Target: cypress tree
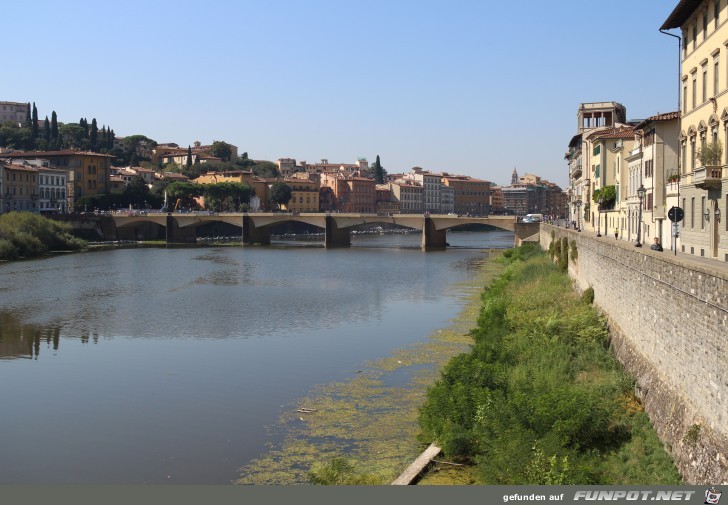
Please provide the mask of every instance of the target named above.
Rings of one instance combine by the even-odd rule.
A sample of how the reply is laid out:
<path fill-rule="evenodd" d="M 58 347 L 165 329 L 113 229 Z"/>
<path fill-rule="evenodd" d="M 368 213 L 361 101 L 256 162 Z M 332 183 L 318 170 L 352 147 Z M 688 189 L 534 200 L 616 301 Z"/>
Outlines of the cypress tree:
<path fill-rule="evenodd" d="M 31 106 L 30 101 L 27 105 L 26 116 L 25 125 L 26 127 L 30 127 L 32 122 L 31 113 Z"/>
<path fill-rule="evenodd" d="M 50 123 L 48 117 L 49 116 L 46 116 L 44 121 L 43 132 L 43 136 L 46 141 L 46 142 L 50 142 L 51 138 L 51 132 Z"/>
<path fill-rule="evenodd" d="M 97 149 L 98 133 L 97 121 L 93 117 L 90 132 L 89 137 L 90 135 L 90 142 L 92 149 Z"/>
<path fill-rule="evenodd" d="M 189 168 L 192 166 L 192 155 L 191 146 L 188 145 L 187 158 L 186 163 L 186 167 Z"/>
<path fill-rule="evenodd" d="M 55 111 L 52 111 L 51 122 L 51 141 L 57 141 L 59 136 L 58 124 L 57 119 L 57 115 Z"/>
<path fill-rule="evenodd" d="M 383 184 L 384 182 L 384 172 L 381 165 L 380 160 L 380 156 L 378 155 L 377 154 L 376 159 L 374 166 L 374 172 L 375 180 L 377 184 Z"/>
<path fill-rule="evenodd" d="M 37 137 L 39 132 L 38 121 L 38 113 L 35 102 L 33 102 L 32 111 L 32 123 L 31 128 L 34 137 Z"/>

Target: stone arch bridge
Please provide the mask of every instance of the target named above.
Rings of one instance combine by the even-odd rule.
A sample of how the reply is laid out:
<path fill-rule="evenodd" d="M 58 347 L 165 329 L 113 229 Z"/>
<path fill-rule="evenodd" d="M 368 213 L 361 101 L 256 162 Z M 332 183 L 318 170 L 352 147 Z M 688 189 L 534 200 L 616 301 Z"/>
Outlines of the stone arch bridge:
<path fill-rule="evenodd" d="M 470 224 L 482 224 L 516 232 L 516 243 L 537 232 L 538 228 L 526 230 L 523 223 L 516 223 L 514 216 L 498 216 L 478 217 L 447 215 L 400 214 L 385 216 L 371 214 L 327 213 L 222 213 L 218 214 L 198 213 L 154 213 L 132 212 L 126 214 L 111 214 L 112 223 L 106 220 L 106 226 L 102 226 L 102 232 L 105 240 L 119 240 L 127 234 L 123 230 L 140 229 L 147 223 L 154 223 L 166 229 L 166 243 L 171 244 L 187 244 L 196 242 L 196 228 L 214 222 L 221 222 L 242 228 L 242 240 L 244 244 L 271 244 L 271 230 L 274 226 L 288 222 L 299 222 L 308 224 L 325 230 L 325 247 L 346 247 L 351 245 L 351 231 L 359 226 L 370 224 L 390 224 L 422 231 L 422 249 L 446 248 L 446 230 Z"/>

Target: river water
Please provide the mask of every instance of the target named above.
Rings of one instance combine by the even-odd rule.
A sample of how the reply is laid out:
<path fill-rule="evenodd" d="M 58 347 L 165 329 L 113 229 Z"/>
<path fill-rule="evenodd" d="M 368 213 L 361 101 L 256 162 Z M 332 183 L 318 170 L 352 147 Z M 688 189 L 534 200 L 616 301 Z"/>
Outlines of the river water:
<path fill-rule="evenodd" d="M 239 469 L 265 452 L 271 435 L 266 429 L 282 411 L 317 385 L 349 378 L 366 361 L 381 358 L 396 349 L 426 339 L 431 332 L 446 325 L 461 309 L 455 285 L 470 275 L 486 249 L 512 247 L 513 233 L 493 232 L 450 232 L 447 251 L 421 252 L 418 233 L 354 237 L 351 249 L 326 249 L 318 242 L 278 242 L 269 247 L 140 248 L 78 253 L 0 265 L 0 485 L 73 484 L 229 484 L 237 478 Z"/>

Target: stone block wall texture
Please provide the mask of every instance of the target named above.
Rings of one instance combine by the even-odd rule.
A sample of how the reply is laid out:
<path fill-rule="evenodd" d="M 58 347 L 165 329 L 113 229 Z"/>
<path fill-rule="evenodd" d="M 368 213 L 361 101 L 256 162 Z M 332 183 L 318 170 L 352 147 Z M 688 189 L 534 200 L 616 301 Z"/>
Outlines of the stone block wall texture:
<path fill-rule="evenodd" d="M 637 248 L 630 242 L 601 237 L 549 225 L 541 225 L 540 244 L 547 251 L 554 231 L 556 239 L 566 236 L 570 242 L 576 241 L 577 260 L 569 259 L 569 274 L 579 292 L 592 286 L 595 296 L 594 303 L 605 315 L 610 325 L 611 343 L 616 356 L 636 381 L 635 390 L 661 439 L 670 452 L 685 482 L 689 484 L 728 484 L 728 312 L 728 269 L 723 262 L 692 261 L 671 251 L 655 252 L 646 247 Z"/>

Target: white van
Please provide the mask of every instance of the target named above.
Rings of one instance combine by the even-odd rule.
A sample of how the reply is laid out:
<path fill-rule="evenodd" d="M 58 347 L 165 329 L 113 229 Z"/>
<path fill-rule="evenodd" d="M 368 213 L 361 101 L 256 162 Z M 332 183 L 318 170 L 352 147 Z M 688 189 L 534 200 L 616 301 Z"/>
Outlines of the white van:
<path fill-rule="evenodd" d="M 526 222 L 542 222 L 543 220 L 543 214 L 527 214 L 524 219 L 523 221 Z"/>

